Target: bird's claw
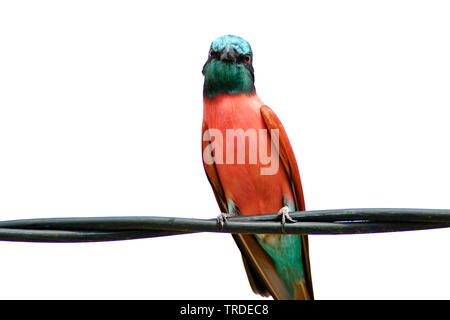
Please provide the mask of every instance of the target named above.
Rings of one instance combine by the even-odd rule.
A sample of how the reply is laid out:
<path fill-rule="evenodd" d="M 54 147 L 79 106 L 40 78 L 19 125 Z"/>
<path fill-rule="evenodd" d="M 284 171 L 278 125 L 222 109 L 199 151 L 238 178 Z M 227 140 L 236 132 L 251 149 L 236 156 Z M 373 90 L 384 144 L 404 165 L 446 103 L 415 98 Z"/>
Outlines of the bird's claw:
<path fill-rule="evenodd" d="M 279 210 L 278 215 L 282 217 L 281 218 L 282 229 L 284 233 L 284 225 L 286 224 L 286 220 L 287 221 L 294 223 L 297 222 L 291 217 L 290 217 L 289 213 L 290 211 L 288 206 L 285 206 Z"/>
<path fill-rule="evenodd" d="M 217 222 L 221 227 L 222 229 L 223 227 L 225 222 L 227 222 L 227 218 L 231 217 L 234 215 L 227 213 L 221 213 L 217 216 L 216 220 L 217 218 Z"/>

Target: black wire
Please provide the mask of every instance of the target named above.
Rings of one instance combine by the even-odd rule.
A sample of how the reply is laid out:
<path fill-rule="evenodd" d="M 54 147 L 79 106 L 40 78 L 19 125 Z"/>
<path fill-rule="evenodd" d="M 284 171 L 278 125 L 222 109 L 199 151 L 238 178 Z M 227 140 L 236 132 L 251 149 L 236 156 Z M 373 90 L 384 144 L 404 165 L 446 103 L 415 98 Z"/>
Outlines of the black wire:
<path fill-rule="evenodd" d="M 346 209 L 307 211 L 293 213 L 289 214 L 298 223 L 286 223 L 283 228 L 280 222 L 280 217 L 276 214 L 245 216 L 229 218 L 222 228 L 215 219 L 198 219 L 163 217 L 138 217 L 134 216 L 120 217 L 58 218 L 52 218 L 13 220 L 0 222 L 0 240 L 11 241 L 40 242 L 85 242 L 123 240 L 146 238 L 202 232 L 248 233 L 246 234 L 265 233 L 278 234 L 282 233 L 295 234 L 353 234 L 419 230 L 450 227 L 450 210 L 436 209 L 390 209 L 377 208 L 373 209 Z"/>

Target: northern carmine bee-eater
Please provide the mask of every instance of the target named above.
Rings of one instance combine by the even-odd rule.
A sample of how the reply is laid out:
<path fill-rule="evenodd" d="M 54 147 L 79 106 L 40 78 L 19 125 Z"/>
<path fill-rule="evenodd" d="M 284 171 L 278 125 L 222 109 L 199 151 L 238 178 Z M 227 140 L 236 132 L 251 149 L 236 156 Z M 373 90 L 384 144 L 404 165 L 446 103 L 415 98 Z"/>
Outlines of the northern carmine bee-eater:
<path fill-rule="evenodd" d="M 253 54 L 250 44 L 239 36 L 226 35 L 218 38 L 212 42 L 203 71 L 204 78 L 203 97 L 202 153 L 204 167 L 221 212 L 218 218 L 219 223 L 226 223 L 226 217 L 233 215 L 252 215 L 278 212 L 282 217 L 282 224 L 287 219 L 292 221 L 288 213 L 305 210 L 304 200 L 301 182 L 296 160 L 286 133 L 280 121 L 273 111 L 261 101 L 256 92 L 254 83 Z M 308 239 L 306 235 L 272 234 L 262 234 L 252 235 L 234 234 L 233 236 L 241 252 L 245 269 L 251 286 L 254 292 L 263 296 L 271 296 L 275 299 L 313 299 L 313 294 L 308 247 Z"/>

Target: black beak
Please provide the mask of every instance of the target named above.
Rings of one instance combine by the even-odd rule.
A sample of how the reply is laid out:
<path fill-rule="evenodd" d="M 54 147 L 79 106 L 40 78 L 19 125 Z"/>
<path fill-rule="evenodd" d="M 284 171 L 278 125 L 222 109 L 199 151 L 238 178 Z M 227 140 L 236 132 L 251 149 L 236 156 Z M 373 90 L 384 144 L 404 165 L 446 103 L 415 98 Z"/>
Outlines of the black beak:
<path fill-rule="evenodd" d="M 236 50 L 229 44 L 220 52 L 220 60 L 226 62 L 236 63 L 238 56 L 238 54 Z"/>

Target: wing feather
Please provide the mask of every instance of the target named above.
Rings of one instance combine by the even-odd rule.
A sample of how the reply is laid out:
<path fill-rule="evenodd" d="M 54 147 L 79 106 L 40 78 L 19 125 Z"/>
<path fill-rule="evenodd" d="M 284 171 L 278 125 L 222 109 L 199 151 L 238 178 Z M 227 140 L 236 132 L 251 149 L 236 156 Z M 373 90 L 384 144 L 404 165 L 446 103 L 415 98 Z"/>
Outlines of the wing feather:
<path fill-rule="evenodd" d="M 286 132 L 281 122 L 274 112 L 267 106 L 264 105 L 261 108 L 261 113 L 268 130 L 272 134 L 278 134 L 279 146 L 278 152 L 286 172 L 290 181 L 291 187 L 295 202 L 296 210 L 301 211 L 305 211 L 305 204 L 299 170 L 295 156 Z M 305 274 L 306 286 L 310 296 L 313 300 L 313 292 L 309 252 L 308 235 L 302 235 L 302 250 L 303 264 L 305 268 Z"/>

